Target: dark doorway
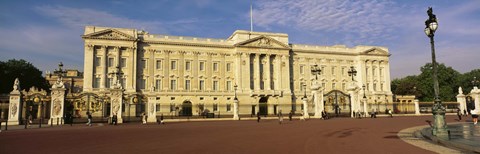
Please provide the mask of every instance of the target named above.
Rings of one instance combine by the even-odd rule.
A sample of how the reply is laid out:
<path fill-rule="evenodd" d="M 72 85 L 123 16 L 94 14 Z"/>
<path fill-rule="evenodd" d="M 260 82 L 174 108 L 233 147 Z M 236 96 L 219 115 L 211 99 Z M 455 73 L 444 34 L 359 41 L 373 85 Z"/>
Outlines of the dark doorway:
<path fill-rule="evenodd" d="M 268 102 L 268 97 L 261 97 L 259 101 L 259 111 L 260 115 L 264 115 L 264 116 L 268 115 L 268 107 L 267 100 Z"/>
<path fill-rule="evenodd" d="M 186 101 L 182 103 L 182 107 L 180 112 L 181 116 L 192 116 L 192 103 L 190 101 Z"/>
<path fill-rule="evenodd" d="M 141 117 L 142 115 L 145 111 L 145 104 L 143 103 L 138 103 L 140 104 L 135 104 L 135 116 L 137 117 Z"/>

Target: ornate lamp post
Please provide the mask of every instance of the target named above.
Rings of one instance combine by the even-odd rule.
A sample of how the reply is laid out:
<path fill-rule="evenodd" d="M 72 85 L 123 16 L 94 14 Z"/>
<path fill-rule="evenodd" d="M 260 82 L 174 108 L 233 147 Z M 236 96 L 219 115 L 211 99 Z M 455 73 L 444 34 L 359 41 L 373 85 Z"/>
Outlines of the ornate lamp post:
<path fill-rule="evenodd" d="M 236 120 L 240 120 L 239 116 L 239 112 L 238 101 L 239 103 L 236 92 L 238 86 L 235 84 L 234 87 L 234 114 L 233 119 Z"/>
<path fill-rule="evenodd" d="M 351 66 L 349 72 L 348 70 L 348 75 L 352 77 L 352 81 L 355 81 L 354 78 L 356 76 L 357 72 L 353 66 Z"/>
<path fill-rule="evenodd" d="M 306 93 L 306 84 L 301 85 L 303 86 L 304 90 L 304 97 L 302 98 L 307 98 Z"/>
<path fill-rule="evenodd" d="M 480 83 L 480 81 L 478 81 L 476 77 L 475 76 L 471 82 L 473 86 L 474 87 L 478 85 L 478 83 Z"/>
<path fill-rule="evenodd" d="M 437 136 L 440 135 L 447 135 L 447 128 L 445 120 L 445 109 L 442 105 L 442 103 L 439 97 L 439 85 L 437 77 L 437 65 L 435 57 L 434 36 L 436 29 L 437 31 L 438 25 L 437 19 L 435 15 L 434 13 L 433 15 L 433 10 L 430 6 L 427 12 L 427 13 L 429 17 L 425 22 L 426 27 L 425 27 L 424 31 L 425 33 L 430 39 L 432 58 L 432 62 L 434 89 L 435 96 L 434 99 L 434 103 L 432 111 L 435 120 L 432 131 L 432 134 Z"/>
<path fill-rule="evenodd" d="M 315 75 L 315 80 L 318 80 L 318 74 L 319 76 L 322 70 L 319 68 L 317 64 L 316 64 L 311 67 L 311 71 L 312 75 Z"/>

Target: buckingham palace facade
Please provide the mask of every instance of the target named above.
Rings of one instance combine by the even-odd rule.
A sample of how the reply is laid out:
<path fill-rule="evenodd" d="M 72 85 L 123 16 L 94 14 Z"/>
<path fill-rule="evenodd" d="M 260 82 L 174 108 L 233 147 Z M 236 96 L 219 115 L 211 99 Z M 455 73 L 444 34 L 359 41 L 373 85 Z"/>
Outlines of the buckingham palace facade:
<path fill-rule="evenodd" d="M 85 44 L 84 53 L 84 81 L 83 91 L 94 93 L 107 93 L 113 82 L 115 71 L 119 69 L 122 73 L 119 80 L 126 96 L 138 96 L 139 100 L 133 100 L 128 97 L 124 100 L 127 107 L 138 112 L 140 107 L 130 106 L 134 104 L 140 104 L 146 100 L 146 95 L 155 96 L 157 115 L 164 114 L 198 115 L 206 110 L 223 115 L 231 115 L 233 98 L 238 97 L 241 115 L 270 114 L 276 114 L 280 111 L 287 113 L 291 111 L 298 112 L 303 109 L 301 99 L 306 95 L 311 102 L 311 91 L 310 86 L 315 79 L 310 70 L 313 65 L 317 65 L 322 71 L 318 78 L 326 95 L 330 92 L 335 92 L 335 96 L 342 93 L 346 94 L 347 84 L 353 80 L 348 73 L 352 66 L 358 72 L 354 78 L 359 86 L 365 85 L 365 95 L 371 107 L 377 107 L 380 111 L 385 103 L 392 102 L 390 86 L 389 54 L 387 48 L 375 46 L 357 46 L 350 48 L 343 45 L 325 46 L 290 44 L 288 34 L 283 33 L 255 32 L 238 30 L 226 39 L 216 39 L 150 34 L 144 30 L 103 27 L 87 26 L 82 37 Z M 326 98 L 324 104 L 333 103 L 331 99 Z M 135 112 L 126 109 L 122 112 Z M 361 92 L 363 97 L 363 88 Z"/>

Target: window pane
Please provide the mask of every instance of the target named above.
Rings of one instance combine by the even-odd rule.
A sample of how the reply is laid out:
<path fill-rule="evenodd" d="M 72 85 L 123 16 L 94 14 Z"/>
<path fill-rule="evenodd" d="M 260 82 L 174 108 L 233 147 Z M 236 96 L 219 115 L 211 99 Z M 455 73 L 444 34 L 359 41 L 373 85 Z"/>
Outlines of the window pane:
<path fill-rule="evenodd" d="M 176 80 L 171 80 L 171 84 L 170 89 L 172 90 L 176 90 Z"/>
<path fill-rule="evenodd" d="M 156 60 L 156 69 L 162 69 L 162 60 Z"/>
<path fill-rule="evenodd" d="M 200 80 L 199 85 L 199 90 L 204 90 L 204 80 Z"/>
<path fill-rule="evenodd" d="M 174 70 L 176 69 L 176 61 L 171 61 L 171 69 Z"/>
<path fill-rule="evenodd" d="M 108 67 L 113 67 L 114 63 L 114 58 L 108 58 Z"/>
<path fill-rule="evenodd" d="M 229 72 L 231 71 L 231 63 L 227 63 L 226 66 L 226 71 Z"/>
<path fill-rule="evenodd" d="M 161 80 L 159 79 L 157 79 L 155 85 L 155 87 L 156 91 L 160 91 L 161 87 L 162 89 L 161 84 Z"/>
<path fill-rule="evenodd" d="M 213 71 L 218 71 L 218 63 L 213 63 Z"/>
<path fill-rule="evenodd" d="M 126 58 L 121 58 L 121 67 L 124 67 L 122 68 L 126 67 Z"/>
<path fill-rule="evenodd" d="M 201 72 L 202 70 L 203 72 L 204 68 L 205 63 L 204 62 L 200 62 L 200 68 L 199 68 Z"/>
<path fill-rule="evenodd" d="M 185 88 L 186 90 L 190 90 L 190 80 L 185 80 Z"/>
<path fill-rule="evenodd" d="M 190 61 L 187 61 L 185 65 L 185 70 L 190 70 Z"/>

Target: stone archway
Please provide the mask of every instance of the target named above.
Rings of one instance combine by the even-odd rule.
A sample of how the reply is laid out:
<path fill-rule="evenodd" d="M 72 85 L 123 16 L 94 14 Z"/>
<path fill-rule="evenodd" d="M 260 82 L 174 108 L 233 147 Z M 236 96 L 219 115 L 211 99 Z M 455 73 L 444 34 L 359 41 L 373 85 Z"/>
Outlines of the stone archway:
<path fill-rule="evenodd" d="M 268 97 L 261 97 L 259 100 L 259 113 L 260 115 L 264 115 L 264 116 L 268 115 Z"/>
<path fill-rule="evenodd" d="M 189 101 L 184 101 L 182 104 L 180 114 L 180 116 L 192 116 L 192 103 Z"/>

